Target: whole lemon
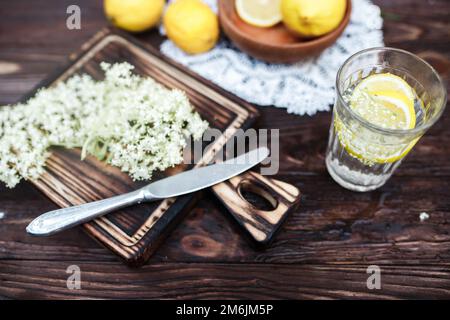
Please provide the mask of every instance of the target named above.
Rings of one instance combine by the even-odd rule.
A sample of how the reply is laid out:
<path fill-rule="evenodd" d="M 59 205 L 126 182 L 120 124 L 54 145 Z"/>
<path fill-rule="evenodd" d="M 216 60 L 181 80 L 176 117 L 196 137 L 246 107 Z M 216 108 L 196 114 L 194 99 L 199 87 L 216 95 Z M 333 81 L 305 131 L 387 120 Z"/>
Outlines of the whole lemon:
<path fill-rule="evenodd" d="M 315 37 L 323 35 L 338 27 L 346 12 L 347 0 L 281 0 L 281 7 L 282 19 L 286 27 L 298 35 L 305 37 Z"/>
<path fill-rule="evenodd" d="M 133 32 L 141 32 L 151 28 L 157 25 L 161 18 L 165 2 L 165 0 L 104 0 L 104 11 L 109 20 L 117 27 Z"/>
<path fill-rule="evenodd" d="M 219 37 L 219 27 L 218 18 L 210 8 L 200 0 L 176 0 L 169 5 L 164 16 L 163 21 L 167 36 L 171 40 L 180 48 L 184 51 L 190 54 L 195 54 L 208 51 L 215 46 Z"/>

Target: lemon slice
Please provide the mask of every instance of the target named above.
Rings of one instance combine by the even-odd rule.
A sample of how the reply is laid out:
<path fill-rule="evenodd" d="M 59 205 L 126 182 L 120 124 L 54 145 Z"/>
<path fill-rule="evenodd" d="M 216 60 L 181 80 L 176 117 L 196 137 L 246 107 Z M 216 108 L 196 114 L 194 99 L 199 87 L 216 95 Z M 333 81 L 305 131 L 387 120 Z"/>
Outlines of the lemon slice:
<path fill-rule="evenodd" d="M 379 92 L 367 93 L 365 94 L 361 92 L 359 97 L 356 97 L 354 92 L 351 102 L 351 107 L 367 121 L 382 128 L 395 129 L 411 129 L 415 127 L 416 121 L 416 117 L 414 107 L 414 100 L 409 99 L 401 93 L 393 91 L 377 91 Z"/>
<path fill-rule="evenodd" d="M 235 7 L 238 14 L 242 20 L 249 24 L 259 27 L 269 27 L 274 25 L 278 23 L 282 20 L 280 5 L 281 0 L 235 0 Z"/>
<path fill-rule="evenodd" d="M 369 93 L 386 92 L 395 92 L 399 94 L 403 94 L 406 98 L 413 103 L 415 97 L 413 88 L 408 84 L 405 80 L 398 76 L 390 73 L 383 73 L 381 74 L 377 74 L 371 75 L 363 80 L 356 87 L 354 91 L 353 95 L 358 95 L 360 91 L 365 91 Z"/>
<path fill-rule="evenodd" d="M 359 83 L 354 90 L 350 99 L 350 104 L 353 109 L 369 122 L 383 128 L 396 129 L 409 129 L 414 128 L 416 121 L 414 106 L 415 94 L 414 90 L 405 80 L 398 76 L 390 73 L 383 73 L 369 76 Z"/>
<path fill-rule="evenodd" d="M 388 73 L 372 75 L 366 78 L 355 88 L 349 100 L 350 107 L 363 118 L 370 123 L 382 128 L 393 129 L 401 129 L 405 130 L 414 128 L 416 124 L 416 114 L 414 104 L 416 97 L 414 89 L 410 87 L 408 83 L 400 77 Z M 402 143 L 397 140 L 393 139 L 387 134 L 375 133 L 355 123 L 347 126 L 336 116 L 335 124 L 335 128 L 341 143 L 348 153 L 365 163 L 370 165 L 376 163 L 390 163 L 402 159 L 413 147 L 419 138 Z"/>

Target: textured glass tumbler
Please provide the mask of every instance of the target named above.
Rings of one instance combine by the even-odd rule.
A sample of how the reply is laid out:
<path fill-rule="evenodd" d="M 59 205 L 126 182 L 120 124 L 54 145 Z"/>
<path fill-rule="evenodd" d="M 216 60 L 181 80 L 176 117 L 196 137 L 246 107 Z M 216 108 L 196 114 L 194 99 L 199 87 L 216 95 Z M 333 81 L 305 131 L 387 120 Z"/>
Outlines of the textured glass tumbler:
<path fill-rule="evenodd" d="M 447 93 L 442 81 L 436 71 L 426 62 L 420 58 L 408 52 L 392 48 L 371 48 L 357 53 L 350 57 L 338 71 L 336 83 L 337 98 L 335 103 L 326 154 L 326 166 L 333 179 L 342 186 L 348 189 L 362 192 L 376 189 L 385 183 L 420 138 L 441 116 L 446 105 Z M 364 79 L 374 74 L 385 74 L 387 73 L 398 76 L 404 80 L 415 90 L 416 96 L 414 107 L 417 121 L 412 129 L 387 129 L 367 121 L 358 114 L 350 107 L 345 95 L 353 88 Z"/>

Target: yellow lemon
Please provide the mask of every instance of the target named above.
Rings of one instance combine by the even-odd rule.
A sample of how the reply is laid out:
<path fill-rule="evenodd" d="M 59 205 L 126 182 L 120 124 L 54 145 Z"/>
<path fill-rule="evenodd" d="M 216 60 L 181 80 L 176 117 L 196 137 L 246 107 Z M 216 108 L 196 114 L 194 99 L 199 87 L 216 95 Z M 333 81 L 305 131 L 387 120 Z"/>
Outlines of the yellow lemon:
<path fill-rule="evenodd" d="M 235 0 L 235 7 L 238 14 L 240 18 L 249 24 L 260 27 L 269 27 L 274 25 L 280 22 L 282 18 L 281 19 L 280 4 L 281 0 Z"/>
<path fill-rule="evenodd" d="M 184 51 L 190 54 L 196 54 L 208 51 L 215 46 L 219 37 L 219 27 L 218 18 L 210 8 L 200 0 L 177 0 L 169 5 L 164 16 L 163 21 L 168 38 L 173 41 L 176 45 Z"/>
<path fill-rule="evenodd" d="M 346 12 L 347 0 L 281 0 L 281 7 L 282 19 L 287 28 L 299 35 L 305 37 L 316 37 L 328 33 L 338 27 Z"/>
<path fill-rule="evenodd" d="M 122 29 L 133 32 L 141 32 L 151 28 L 157 25 L 161 18 L 165 2 L 164 0 L 104 0 L 104 8 L 107 18 L 116 26 Z"/>

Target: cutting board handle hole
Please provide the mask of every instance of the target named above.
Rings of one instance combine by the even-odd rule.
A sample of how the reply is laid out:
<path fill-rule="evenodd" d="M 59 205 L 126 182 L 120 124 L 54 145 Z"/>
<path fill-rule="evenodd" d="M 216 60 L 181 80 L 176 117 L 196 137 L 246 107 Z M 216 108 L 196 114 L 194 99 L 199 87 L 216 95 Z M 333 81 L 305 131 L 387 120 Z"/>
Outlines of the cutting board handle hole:
<path fill-rule="evenodd" d="M 278 205 L 278 201 L 271 193 L 267 188 L 260 184 L 248 180 L 244 180 L 239 184 L 238 189 L 239 195 L 257 209 L 265 211 L 273 211 Z"/>

